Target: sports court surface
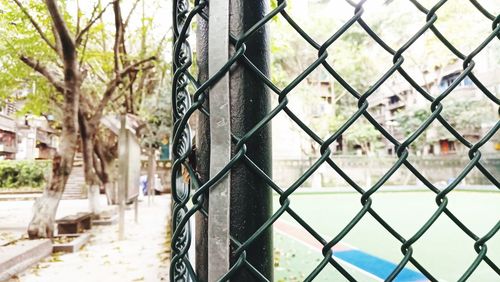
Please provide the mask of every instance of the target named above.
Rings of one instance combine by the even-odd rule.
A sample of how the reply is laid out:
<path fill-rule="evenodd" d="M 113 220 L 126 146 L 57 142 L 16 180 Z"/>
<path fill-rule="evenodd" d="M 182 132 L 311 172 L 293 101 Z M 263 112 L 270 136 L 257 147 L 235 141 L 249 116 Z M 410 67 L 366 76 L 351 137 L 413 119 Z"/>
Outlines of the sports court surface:
<path fill-rule="evenodd" d="M 359 281 L 383 281 L 403 257 L 400 250 L 401 244 L 368 213 L 347 235 L 342 241 L 333 248 L 333 255 L 349 273 Z M 473 246 L 474 242 L 443 213 L 432 226 L 413 246 L 414 251 L 413 256 L 440 281 L 457 281 L 477 256 Z M 275 281 L 303 281 L 323 258 L 321 251 L 322 246 L 289 215 L 285 214 L 274 225 L 275 237 L 274 241 L 275 255 Z M 356 193 L 329 193 L 301 193 L 291 196 L 291 208 L 325 238 L 329 240 L 339 233 L 361 208 L 360 195 Z M 397 231 L 408 240 L 429 218 L 436 209 L 435 194 L 431 192 L 385 192 L 381 191 L 372 196 L 374 209 Z M 453 191 L 448 196 L 449 201 L 448 208 L 467 226 L 481 238 L 500 221 L 500 192 Z M 483 261 L 467 281 L 500 281 L 500 277 Z M 427 281 L 426 277 L 409 263 L 395 281 Z M 329 263 L 313 281 L 343 281 L 347 280 Z M 500 234 L 498 233 L 487 242 L 489 256 L 498 266 L 500 263 Z M 274 203 L 275 210 L 280 206 L 276 196 Z"/>

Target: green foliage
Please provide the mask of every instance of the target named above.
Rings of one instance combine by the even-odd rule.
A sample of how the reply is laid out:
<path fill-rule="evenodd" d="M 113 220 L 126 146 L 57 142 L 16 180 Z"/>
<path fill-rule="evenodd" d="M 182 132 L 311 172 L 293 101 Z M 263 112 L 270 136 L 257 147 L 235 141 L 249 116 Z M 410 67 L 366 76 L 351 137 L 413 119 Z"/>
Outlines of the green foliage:
<path fill-rule="evenodd" d="M 402 111 L 398 113 L 395 120 L 398 131 L 399 129 L 403 133 L 406 138 L 415 132 L 424 122 L 430 115 L 430 111 L 423 108 L 419 108 L 412 111 Z M 415 150 L 422 147 L 425 142 L 428 141 L 427 138 L 428 129 L 422 133 L 421 137 L 416 139 L 415 141 L 411 143 L 411 148 Z"/>
<path fill-rule="evenodd" d="M 374 82 L 375 76 L 379 67 L 374 60 L 371 48 L 374 43 L 366 33 L 359 26 L 353 26 L 347 31 L 333 44 L 328 48 L 329 56 L 327 60 L 338 73 L 353 87 L 359 91 L 364 91 Z M 318 51 L 301 37 L 297 32 L 289 27 L 289 23 L 279 16 L 277 21 L 272 21 L 271 32 L 271 77 L 273 82 L 280 87 L 284 87 L 300 73 L 306 69 L 312 62 L 318 58 Z M 327 18 L 317 17 L 313 17 L 306 22 L 302 24 L 303 29 L 308 32 L 311 37 L 321 44 L 326 35 L 331 35 L 333 30 L 335 30 L 341 26 L 341 22 L 332 17 Z M 339 84 L 335 84 L 335 92 L 339 94 L 346 91 Z M 317 69 L 326 73 L 326 71 L 322 66 Z M 364 75 L 357 75 L 362 72 Z"/>
<path fill-rule="evenodd" d="M 38 60 L 49 68 L 55 68 L 58 63 L 57 55 L 41 38 L 28 19 L 12 1 L 0 0 L 0 100 L 18 100 L 22 99 L 28 102 L 22 112 L 30 112 L 34 114 L 40 114 L 48 111 L 54 105 L 49 101 L 61 99 L 46 79 L 33 73 L 32 69 L 25 65 L 19 58 L 22 55 Z M 27 8 L 39 24 L 41 29 L 45 31 L 49 41 L 54 42 L 53 34 L 50 32 L 51 28 L 51 22 L 43 1 L 24 1 Z"/>
<path fill-rule="evenodd" d="M 333 68 L 349 85 L 362 94 L 392 66 L 392 56 L 375 42 L 358 24 L 354 24 L 327 49 L 328 55 L 327 61 Z M 318 57 L 317 51 L 294 31 L 281 16 L 271 23 L 271 79 L 277 86 L 284 88 Z M 408 1 L 385 1 L 385 3 L 369 4 L 363 18 L 373 31 L 395 50 L 404 45 L 425 23 L 425 16 Z M 486 20 L 474 9 L 469 9 L 467 1 L 449 1 L 437 12 L 438 20 L 434 25 L 462 52 L 468 53 L 491 32 L 488 24 L 470 24 Z M 430 81 L 420 81 L 427 72 L 435 72 L 455 62 L 456 58 L 429 29 L 404 53 L 405 61 L 404 68 L 420 83 L 438 83 Z M 322 136 L 335 132 L 357 109 L 356 101 L 339 82 L 332 79 L 334 88 L 333 105 L 335 111 L 325 127 L 325 118 L 309 121 L 307 116 L 301 117 L 314 131 Z M 294 17 L 293 5 L 288 5 L 287 10 L 301 28 L 320 45 L 345 23 L 339 12 L 328 11 L 332 16 L 326 17 L 318 16 L 328 5 L 318 5 L 315 11 L 304 15 L 305 19 Z M 469 103 L 456 102 L 445 106 L 442 115 L 458 129 L 480 129 L 482 123 L 495 118 L 477 112 L 485 107 L 473 102 Z M 368 153 L 381 144 L 380 140 L 381 134 L 365 120 L 361 118 L 342 135 L 344 139 L 352 149 L 353 145 L 361 146 L 364 152 Z M 407 109 L 408 112 L 399 114 L 396 121 L 403 134 L 408 137 L 420 126 L 431 112 L 424 109 Z M 290 94 L 291 100 L 298 100 L 305 108 L 321 101 L 311 95 L 300 95 L 295 88 Z M 419 149 L 427 137 L 425 133 L 411 145 Z M 321 65 L 308 78 L 320 72 L 329 76 Z M 429 8 L 436 3 L 429 1 L 422 4 Z"/>
<path fill-rule="evenodd" d="M 492 105 L 488 105 L 485 101 L 454 101 L 450 103 L 445 105 L 444 104 L 443 116 L 448 122 L 458 130 L 471 129 L 476 130 L 481 128 L 482 123 L 495 120 L 495 117 L 491 115 L 494 111 L 487 109 L 492 107 Z"/>
<path fill-rule="evenodd" d="M 39 115 L 49 113 L 58 119 L 61 115 L 60 108 L 63 98 L 46 79 L 19 60 L 21 55 L 31 58 L 47 68 L 53 76 L 62 81 L 63 75 L 61 58 L 42 38 L 28 18 L 14 2 L 9 0 L 0 0 L 0 101 L 24 101 L 20 114 L 29 113 Z M 139 70 L 135 77 L 135 88 L 143 87 L 148 89 L 143 94 L 134 96 L 133 104 L 137 110 L 145 97 L 151 95 L 156 91 L 150 85 L 158 80 L 157 71 L 161 77 L 165 69 L 170 69 L 170 61 L 162 58 L 171 58 L 165 55 L 165 49 L 169 46 L 168 31 L 159 23 L 163 21 L 157 16 L 164 11 L 165 2 L 159 1 L 143 1 L 132 14 L 125 36 L 126 61 L 133 63 L 148 57 L 155 56 L 159 59 L 154 63 L 155 68 L 148 71 Z M 81 89 L 83 96 L 89 97 L 88 101 L 99 102 L 108 84 L 114 77 L 114 58 L 113 51 L 115 26 L 112 7 L 108 7 L 101 19 L 97 20 L 83 37 L 82 43 L 78 47 L 79 62 L 84 78 Z M 77 10 L 77 4 L 73 1 L 59 1 L 60 8 L 69 31 L 75 37 L 78 30 L 78 21 L 80 30 L 88 24 L 93 16 L 101 11 L 107 2 L 102 2 L 96 13 L 92 13 L 93 6 L 99 2 L 85 3 L 80 1 L 80 10 Z M 21 1 L 29 13 L 52 45 L 56 45 L 50 16 L 43 1 Z M 106 107 L 105 112 L 118 112 L 117 106 L 122 106 L 123 97 Z M 123 16 L 127 17 L 132 5 L 128 3 L 123 3 Z M 121 85 L 114 95 L 124 97 L 125 85 Z M 141 4 L 145 10 L 141 11 Z"/>
<path fill-rule="evenodd" d="M 50 173 L 51 165 L 51 161 L 21 161 L 5 160 L 0 162 L 0 188 L 9 188 L 7 189 L 28 187 L 35 188 L 41 188 L 46 182 L 47 178 Z"/>
<path fill-rule="evenodd" d="M 171 114 L 170 91 L 163 91 L 170 88 L 160 88 L 158 90 L 158 94 L 147 98 L 144 102 L 144 106 L 140 115 L 145 118 L 147 129 L 141 139 L 142 145 L 144 147 L 151 148 L 149 147 L 157 148 L 162 144 L 169 141 L 171 133 L 172 119 Z"/>
<path fill-rule="evenodd" d="M 397 125 L 402 131 L 405 136 L 409 136 L 410 135 L 417 130 L 420 125 L 429 117 L 430 113 L 425 109 L 421 108 L 413 111 L 406 112 L 408 111 L 399 112 L 396 118 Z"/>
<path fill-rule="evenodd" d="M 468 1 L 458 0 L 454 1 L 449 1 L 436 11 L 437 19 L 434 25 L 452 45 L 463 53 L 467 54 L 474 50 L 477 46 L 491 31 L 489 21 L 484 18 Z M 416 9 L 414 5 L 409 1 L 387 1 L 384 10 L 386 12 L 375 15 L 375 22 L 379 23 L 382 27 L 378 33 L 384 41 L 389 44 L 392 48 L 397 49 L 409 40 L 425 23 L 425 15 Z M 421 70 L 433 70 L 435 67 L 440 68 L 456 61 L 456 56 L 448 50 L 438 38 L 429 30 L 428 30 L 403 55 L 406 59 L 405 68 L 409 69 L 409 65 L 413 65 Z M 428 10 L 436 4 L 436 1 L 420 1 Z"/>
<path fill-rule="evenodd" d="M 443 104 L 444 108 L 441 114 L 442 117 L 460 133 L 480 132 L 483 123 L 494 121 L 493 110 L 488 110 L 492 105 L 480 100 L 478 101 L 454 101 Z M 429 110 L 424 108 L 419 108 L 412 111 L 403 111 L 399 113 L 396 118 L 397 128 L 407 137 L 414 133 L 424 122 L 431 114 Z M 411 145 L 413 149 L 421 148 L 424 143 L 438 140 L 428 140 L 428 132 L 432 130 L 437 130 L 437 134 L 438 138 L 452 138 L 451 133 L 437 122 L 434 122 L 429 128 L 425 130 L 419 138 L 414 141 Z"/>
<path fill-rule="evenodd" d="M 376 79 L 381 70 L 381 65 L 376 63 L 378 58 L 374 57 L 372 48 L 375 43 L 359 26 L 354 25 L 329 47 L 327 51 L 329 55 L 326 61 L 355 89 L 361 93 L 367 90 Z M 284 88 L 313 62 L 318 58 L 318 52 L 295 32 L 283 18 L 279 17 L 271 24 L 271 79 L 279 88 Z M 325 122 L 324 118 L 310 120 L 307 116 L 301 117 L 321 136 L 335 132 L 347 119 L 347 112 L 353 112 L 356 107 L 356 100 L 350 98 L 351 94 L 335 80 L 321 65 L 307 78 L 321 79 L 325 78 L 333 82 L 334 93 L 332 106 L 337 111 Z M 379 142 L 379 135 L 374 127 L 365 122 L 358 121 L 343 135 L 350 145 L 361 145 L 364 151 L 371 151 Z M 301 27 L 314 39 L 321 43 L 344 23 L 333 17 L 312 17 L 304 22 L 300 22 Z M 294 100 L 299 100 L 301 105 L 305 108 L 313 108 L 316 103 L 326 103 L 318 96 L 314 96 L 317 92 L 310 92 L 310 87 L 305 91 L 294 89 L 292 95 Z M 375 31 L 379 29 L 378 25 L 374 27 Z M 363 144 L 355 144 L 359 141 Z M 301 83 L 306 84 L 307 80 Z"/>
<path fill-rule="evenodd" d="M 376 128 L 365 119 L 361 117 L 343 133 L 344 139 L 351 148 L 355 146 L 360 146 L 364 154 L 371 154 L 377 149 L 383 146 L 383 143 L 380 141 L 381 135 Z M 332 132 L 336 132 L 347 121 L 347 117 L 341 114 L 339 114 L 330 120 L 330 124 L 329 130 Z"/>

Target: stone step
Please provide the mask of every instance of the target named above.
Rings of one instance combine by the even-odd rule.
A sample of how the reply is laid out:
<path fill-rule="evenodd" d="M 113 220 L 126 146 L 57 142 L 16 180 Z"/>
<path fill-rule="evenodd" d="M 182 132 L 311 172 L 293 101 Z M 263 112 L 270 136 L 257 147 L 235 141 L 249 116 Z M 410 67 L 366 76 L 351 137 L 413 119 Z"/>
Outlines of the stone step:
<path fill-rule="evenodd" d="M 33 265 L 37 263 L 42 259 L 48 256 L 52 253 L 52 242 L 47 239 L 42 240 L 26 240 L 20 241 L 15 244 L 0 247 L 0 281 L 10 281 L 9 279 Z"/>
<path fill-rule="evenodd" d="M 75 165 L 74 164 L 72 172 L 66 184 L 65 191 L 62 197 L 64 199 L 83 199 L 87 198 L 86 192 L 84 193 L 83 189 L 85 182 L 83 166 Z M 79 160 L 75 159 L 75 163 Z"/>

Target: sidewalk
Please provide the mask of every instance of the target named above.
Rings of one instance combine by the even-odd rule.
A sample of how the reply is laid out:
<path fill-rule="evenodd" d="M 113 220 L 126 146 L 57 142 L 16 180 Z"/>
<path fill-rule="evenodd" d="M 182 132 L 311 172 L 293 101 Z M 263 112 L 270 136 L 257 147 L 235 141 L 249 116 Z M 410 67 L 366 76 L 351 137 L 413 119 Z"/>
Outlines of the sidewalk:
<path fill-rule="evenodd" d="M 42 195 L 42 193 L 14 193 L 10 194 L 6 193 L 1 193 L 0 196 L 0 202 L 3 201 L 31 201 L 36 199 Z"/>
<path fill-rule="evenodd" d="M 156 196 L 149 207 L 146 198 L 139 204 L 139 223 L 134 223 L 134 209 L 127 209 L 125 216 L 125 240 L 118 241 L 118 224 L 107 226 L 94 226 L 91 231 L 91 241 L 79 252 L 72 254 L 53 255 L 20 275 L 17 279 L 11 279 L 11 281 L 34 282 L 48 282 L 69 281 L 73 282 L 102 281 L 112 282 L 131 281 L 167 281 L 169 264 L 167 251 L 166 236 L 167 216 L 169 212 L 169 196 Z M 31 209 L 32 201 L 17 201 L 15 202 L 3 202 L 0 206 L 0 231 L 14 231 L 23 232 L 31 218 Z M 84 200 L 62 200 L 60 206 L 57 218 L 77 212 L 88 210 L 88 202 Z"/>

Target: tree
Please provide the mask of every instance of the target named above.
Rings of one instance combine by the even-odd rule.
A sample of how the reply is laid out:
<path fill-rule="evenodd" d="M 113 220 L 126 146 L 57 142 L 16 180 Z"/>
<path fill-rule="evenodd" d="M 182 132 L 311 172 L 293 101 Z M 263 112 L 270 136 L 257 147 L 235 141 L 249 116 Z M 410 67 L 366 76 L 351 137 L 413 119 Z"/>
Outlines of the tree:
<path fill-rule="evenodd" d="M 494 121 L 495 117 L 496 116 L 492 115 L 493 111 L 488 110 L 492 105 L 487 103 L 481 99 L 476 101 L 453 101 L 445 105 L 442 116 L 453 126 L 458 130 L 470 130 L 475 131 L 480 130 L 484 122 L 489 122 Z M 481 110 L 481 114 L 478 114 L 478 109 Z"/>
<path fill-rule="evenodd" d="M 456 64 L 461 66 L 456 55 L 449 51 L 435 35 L 428 29 L 403 55 L 406 59 L 403 66 L 408 74 L 428 93 L 435 97 L 443 92 L 438 86 L 445 73 L 446 68 Z M 466 55 L 476 48 L 491 31 L 490 24 L 471 4 L 464 1 L 452 1 L 445 4 L 437 12 L 437 21 L 433 24 L 455 48 Z M 399 12 L 395 13 L 387 12 L 378 19 L 384 26 L 381 36 L 385 39 L 392 39 L 389 45 L 393 47 L 401 46 L 424 25 L 422 19 L 426 16 L 417 10 L 410 3 L 402 1 L 387 1 L 390 2 L 389 8 Z M 472 98 L 454 96 L 453 92 L 442 102 L 444 109 L 441 115 L 460 132 L 480 132 L 481 124 L 495 119 L 483 109 L 490 108 L 483 98 L 478 101 L 465 101 Z M 396 117 L 397 127 L 408 138 L 431 114 L 429 101 L 428 106 L 415 108 L 408 107 L 403 111 L 399 112 Z M 428 131 L 437 131 L 439 138 L 453 138 L 452 134 L 436 121 L 433 125 L 411 144 L 411 148 L 417 152 L 423 153 L 424 145 L 437 141 L 429 139 Z M 488 46 L 482 53 L 489 53 L 492 46 Z M 498 52 L 494 52 L 495 58 L 498 58 Z M 398 96 L 397 91 L 393 93 Z"/>
<path fill-rule="evenodd" d="M 377 129 L 365 119 L 361 117 L 353 124 L 342 134 L 343 138 L 343 142 L 347 144 L 349 148 L 354 148 L 358 146 L 361 150 L 361 153 L 367 155 L 372 155 L 376 149 L 380 148 L 382 144 L 380 140 L 381 139 L 381 135 Z M 347 121 L 347 117 L 341 113 L 330 119 L 329 126 L 330 132 L 334 132 L 338 131 L 343 124 Z"/>
<path fill-rule="evenodd" d="M 482 100 L 470 101 L 458 100 L 445 104 L 441 116 L 463 136 L 466 137 L 472 133 L 476 137 L 480 134 L 481 130 L 485 124 L 494 120 L 493 111 L 487 110 L 492 106 Z M 432 114 L 429 110 L 422 108 L 418 108 L 412 110 L 399 112 L 396 118 L 398 128 L 403 132 L 405 136 L 409 136 L 415 132 L 425 121 Z M 450 132 L 442 126 L 439 126 L 438 123 L 433 123 L 428 129 L 423 132 L 421 136 L 414 141 L 411 145 L 412 149 L 423 154 L 424 146 L 425 145 L 439 140 L 430 140 L 428 133 L 433 130 L 437 132 L 437 138 L 441 139 L 454 138 Z M 478 114 L 478 109 L 482 109 L 482 113 Z"/>
<path fill-rule="evenodd" d="M 81 109 L 79 113 L 79 121 L 86 183 L 94 193 L 98 193 L 99 189 L 98 187 L 102 185 L 106 187 L 110 186 L 109 167 L 110 159 L 106 158 L 103 149 L 99 147 L 104 141 L 98 137 L 100 123 L 106 107 L 110 102 L 119 86 L 126 85 L 121 94 L 125 97 L 124 107 L 126 113 L 135 113 L 134 100 L 135 89 L 133 84 L 138 77 L 146 78 L 145 72 L 153 67 L 147 63 L 156 59 L 155 56 L 145 58 L 141 58 L 135 62 L 131 60 L 127 53 L 125 42 L 125 31 L 128 24 L 129 16 L 125 22 L 122 17 L 121 7 L 119 0 L 112 3 L 115 21 L 115 26 L 113 54 L 113 74 L 106 84 L 104 91 L 98 104 L 93 104 L 87 99 L 81 99 Z M 144 72 L 140 76 L 138 72 Z M 132 11 L 136 8 L 133 6 Z"/>
<path fill-rule="evenodd" d="M 52 33 L 53 38 L 49 38 L 44 32 L 40 25 L 29 13 L 19 0 L 13 0 L 34 27 L 40 37 L 55 54 L 51 56 L 61 62 L 62 79 L 55 75 L 50 67 L 28 55 L 20 54 L 19 59 L 25 64 L 46 78 L 53 88 L 62 95 L 61 109 L 62 113 L 62 130 L 59 149 L 53 158 L 52 167 L 52 176 L 49 184 L 45 190 L 43 196 L 36 202 L 34 215 L 28 228 L 28 233 L 31 238 L 45 237 L 52 236 L 55 214 L 66 183 L 72 169 L 74 156 L 76 151 L 78 124 L 78 112 L 82 77 L 77 52 L 77 44 L 71 34 L 65 21 L 64 16 L 55 0 L 46 0 L 45 4 L 51 21 Z"/>
<path fill-rule="evenodd" d="M 429 111 L 423 108 L 420 108 L 412 110 L 399 112 L 396 118 L 396 125 L 402 132 L 405 136 L 409 136 L 415 132 L 425 121 L 430 115 Z M 421 136 L 411 143 L 410 148 L 423 154 L 423 146 L 427 141 L 427 135 L 428 131 L 426 129 Z"/>
<path fill-rule="evenodd" d="M 301 114 L 300 119 L 320 136 L 328 138 L 340 127 L 339 121 L 346 121 L 346 117 L 355 112 L 357 107 L 357 99 L 353 98 L 351 93 L 332 77 L 323 66 L 319 66 L 316 70 L 288 95 L 290 102 L 290 107 L 294 113 Z M 376 44 L 359 26 L 353 25 L 327 49 L 329 55 L 327 61 L 338 74 L 353 88 L 360 94 L 364 93 L 375 81 L 382 68 L 373 55 L 372 47 Z M 271 23 L 276 31 L 271 33 L 271 79 L 279 87 L 283 88 L 318 58 L 318 51 L 295 32 L 283 18 L 279 17 Z M 336 17 L 316 17 L 305 15 L 306 21 L 295 18 L 303 29 L 307 31 L 310 36 L 320 44 L 335 32 L 344 23 Z M 355 134 L 354 138 L 344 138 L 351 143 L 363 140 L 362 148 L 365 153 L 369 152 L 378 138 L 374 128 L 365 121 L 359 120 L 354 127 L 343 135 Z M 314 81 L 319 77 L 328 77 L 326 80 L 333 84 L 334 95 L 331 101 L 320 98 L 320 89 L 311 91 L 312 87 L 308 80 L 312 77 Z M 310 156 L 317 155 L 318 147 L 315 141 L 305 136 L 305 146 L 301 148 L 305 155 Z M 322 104 L 333 109 L 333 113 L 327 116 L 321 115 L 316 117 L 310 113 L 318 104 Z M 287 11 L 293 15 L 293 1 Z M 303 109 L 294 108 L 293 105 L 300 105 Z M 307 85 L 305 90 L 301 89 L 302 85 Z M 378 31 L 379 27 L 375 25 L 374 29 Z"/>
<path fill-rule="evenodd" d="M 141 115 L 145 120 L 146 129 L 145 129 L 141 139 L 141 146 L 144 148 L 152 148 L 156 149 L 163 144 L 163 141 L 171 136 L 171 128 L 172 124 L 170 99 L 168 99 L 170 94 L 169 91 L 165 91 L 168 87 L 164 86 L 157 88 L 157 93 L 145 101 L 144 104 Z M 165 83 L 161 84 L 165 85 Z"/>
<path fill-rule="evenodd" d="M 148 172 L 147 176 L 148 194 L 153 193 L 156 170 L 156 152 L 167 139 L 168 141 L 172 133 L 171 130 L 172 123 L 170 99 L 169 98 L 169 91 L 165 91 L 165 89 L 171 89 L 165 85 L 170 78 L 169 76 L 168 79 L 164 78 L 161 84 L 166 86 L 157 88 L 156 94 L 152 96 L 143 103 L 144 107 L 140 110 L 145 111 L 142 115 L 146 121 L 145 124 L 146 128 L 143 132 L 141 140 L 141 147 L 145 148 L 148 152 Z"/>
<path fill-rule="evenodd" d="M 70 15 L 67 4 L 48 0 L 44 4 L 31 2 L 26 6 L 20 1 L 9 2 L 2 0 L 2 13 L 6 16 L 1 19 L 3 29 L 2 40 L 8 47 L 0 49 L 0 64 L 5 67 L 0 78 L 0 82 L 5 82 L 10 88 L 0 86 L 1 97 L 11 97 L 14 89 L 24 90 L 33 81 L 39 86 L 37 96 L 26 97 L 34 110 L 42 111 L 55 109 L 61 119 L 62 133 L 59 151 L 54 160 L 54 170 L 52 180 L 44 196 L 37 204 L 34 217 L 29 228 L 30 237 L 51 237 L 54 216 L 67 179 L 70 174 L 77 144 L 79 131 L 84 161 L 85 177 L 87 184 L 91 187 L 109 182 L 108 164 L 115 156 L 109 148 L 116 148 L 116 143 L 107 142 L 106 132 L 100 129 L 101 118 L 107 110 L 134 113 L 144 97 L 158 86 L 157 80 L 162 74 L 154 69 L 154 63 L 165 42 L 165 36 L 159 40 L 154 40 L 155 46 L 145 44 L 147 35 L 151 26 L 143 12 L 141 29 L 144 38 L 138 55 L 132 55 L 128 53 L 125 32 L 139 1 L 135 1 L 127 17 L 122 19 L 120 1 L 115 1 L 103 7 L 99 1 L 94 7 L 89 17 L 85 17 L 80 8 L 79 1 L 76 1 L 76 15 Z M 102 16 L 111 5 L 114 16 L 114 31 L 110 37 Z M 113 52 L 107 51 L 108 38 L 112 38 Z M 37 72 L 42 78 L 32 75 L 32 71 Z M 116 106 L 119 100 L 123 100 L 123 104 Z M 53 31 L 46 35 L 45 30 Z M 18 17 L 21 11 L 24 17 Z M 49 106 L 39 107 L 44 104 Z"/>

